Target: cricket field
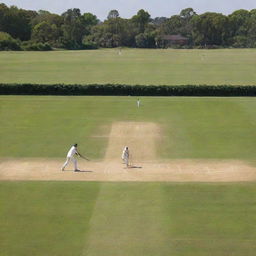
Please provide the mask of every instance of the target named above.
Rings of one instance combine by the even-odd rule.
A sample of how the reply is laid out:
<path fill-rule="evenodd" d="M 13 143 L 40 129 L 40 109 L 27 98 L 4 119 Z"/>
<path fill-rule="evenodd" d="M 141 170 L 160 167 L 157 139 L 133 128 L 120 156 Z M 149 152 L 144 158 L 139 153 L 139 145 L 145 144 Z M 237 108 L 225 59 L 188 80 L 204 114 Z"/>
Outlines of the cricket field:
<path fill-rule="evenodd" d="M 232 49 L 210 50 L 183 50 L 161 49 L 157 50 L 149 49 L 121 49 L 121 55 L 118 49 L 103 49 L 99 50 L 79 51 L 26 52 L 0 52 L 0 83 L 34 83 L 57 84 L 61 83 L 68 84 L 121 84 L 164 85 L 255 85 L 256 77 L 255 67 L 256 63 L 256 49 Z"/>
<path fill-rule="evenodd" d="M 149 255 L 200 256 L 217 255 L 254 256 L 256 247 L 256 229 L 254 224 L 256 220 L 256 146 L 256 103 L 254 98 L 229 98 L 141 97 L 141 107 L 137 107 L 135 97 L 76 97 L 54 96 L 0 96 L 1 107 L 0 112 L 1 123 L 0 130 L 1 143 L 0 152 L 0 255 L 7 256 L 15 255 L 106 256 L 132 256 Z M 80 152 L 90 158 L 90 162 L 78 159 L 81 172 L 73 173 L 71 164 L 64 173 L 60 169 L 69 148 L 73 143 L 78 143 Z M 132 167 L 125 170 L 120 158 L 122 150 L 125 145 L 129 145 L 132 155 Z"/>
<path fill-rule="evenodd" d="M 254 256 L 256 249 L 256 103 L 254 98 L 178 97 L 140 97 L 141 107 L 137 108 L 136 97 L 28 96 L 0 96 L 0 256 L 139 256 L 144 255 L 151 256 Z M 102 49 L 95 51 L 10 52 L 0 52 L 0 83 L 65 84 L 85 84 L 200 85 L 255 85 L 256 49 L 192 50 Z M 68 150 L 73 143 L 78 143 L 78 150 L 91 160 L 78 159 L 79 172 L 73 172 L 72 163 L 64 171 L 60 171 Z M 130 168 L 125 169 L 120 158 L 124 146 L 130 146 Z"/>

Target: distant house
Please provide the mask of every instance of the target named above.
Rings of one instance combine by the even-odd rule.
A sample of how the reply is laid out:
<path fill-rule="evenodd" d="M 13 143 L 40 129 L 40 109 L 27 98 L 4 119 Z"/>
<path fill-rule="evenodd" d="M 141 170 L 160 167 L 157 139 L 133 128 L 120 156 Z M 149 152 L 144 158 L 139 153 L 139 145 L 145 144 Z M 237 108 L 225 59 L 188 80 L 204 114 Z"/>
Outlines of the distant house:
<path fill-rule="evenodd" d="M 161 38 L 161 45 L 166 48 L 176 45 L 181 45 L 179 46 L 186 45 L 187 45 L 189 40 L 189 39 L 183 36 L 179 35 L 163 35 Z"/>

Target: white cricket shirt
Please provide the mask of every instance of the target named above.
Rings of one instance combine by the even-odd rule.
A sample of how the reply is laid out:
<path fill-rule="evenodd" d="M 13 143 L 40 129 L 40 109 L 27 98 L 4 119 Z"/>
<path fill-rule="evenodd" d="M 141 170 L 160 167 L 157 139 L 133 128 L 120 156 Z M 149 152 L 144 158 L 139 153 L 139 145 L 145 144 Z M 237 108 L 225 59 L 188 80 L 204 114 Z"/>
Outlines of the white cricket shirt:
<path fill-rule="evenodd" d="M 72 146 L 70 150 L 68 152 L 67 157 L 73 157 L 77 152 L 76 147 L 74 146 Z"/>
<path fill-rule="evenodd" d="M 122 157 L 122 159 L 128 159 L 129 157 L 129 150 L 125 150 L 127 149 L 123 150 Z"/>

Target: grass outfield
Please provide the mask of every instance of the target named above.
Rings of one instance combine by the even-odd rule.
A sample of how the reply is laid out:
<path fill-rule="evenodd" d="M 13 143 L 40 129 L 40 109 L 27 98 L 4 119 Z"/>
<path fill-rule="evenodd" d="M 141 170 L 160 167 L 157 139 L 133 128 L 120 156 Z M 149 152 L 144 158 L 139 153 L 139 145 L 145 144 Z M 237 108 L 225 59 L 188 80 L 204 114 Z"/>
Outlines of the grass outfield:
<path fill-rule="evenodd" d="M 100 183 L 66 182 L 0 182 L 0 237 L 1 255 L 6 256 L 18 255 L 23 256 L 32 255 L 43 256 L 47 255 L 100 256 L 139 256 L 144 255 L 203 256 L 224 256 L 228 255 L 239 256 L 255 256 L 256 242 L 256 231 L 254 223 L 256 222 L 256 187 L 254 183 L 240 184 L 179 184 L 157 183 Z"/>
<path fill-rule="evenodd" d="M 141 84 L 146 85 L 150 84 L 159 85 L 204 84 L 213 85 L 227 84 L 236 85 L 255 85 L 256 77 L 255 67 L 256 63 L 256 49 L 196 50 L 175 50 L 123 49 L 120 56 L 117 49 L 103 49 L 101 50 L 79 51 L 28 52 L 0 52 L 0 83 L 43 83 L 88 84 L 93 83 L 104 84 L 108 83 L 123 84 Z"/>
<path fill-rule="evenodd" d="M 13 96 L 0 96 L 0 104 L 1 108 L 0 115 L 1 124 L 0 129 L 1 144 L 0 149 L 0 157 L 64 157 L 70 145 L 75 142 L 79 143 L 81 152 L 93 159 L 103 159 L 107 145 L 111 124 L 116 121 L 127 121 L 154 122 L 162 126 L 162 140 L 158 146 L 158 157 L 166 159 L 191 159 L 195 158 L 202 159 L 232 159 L 251 160 L 255 159 L 256 151 L 256 103 L 254 98 L 195 98 L 175 97 L 171 98 L 145 97 L 141 98 L 142 107 L 138 110 L 136 106 L 136 97 L 93 97 Z"/>

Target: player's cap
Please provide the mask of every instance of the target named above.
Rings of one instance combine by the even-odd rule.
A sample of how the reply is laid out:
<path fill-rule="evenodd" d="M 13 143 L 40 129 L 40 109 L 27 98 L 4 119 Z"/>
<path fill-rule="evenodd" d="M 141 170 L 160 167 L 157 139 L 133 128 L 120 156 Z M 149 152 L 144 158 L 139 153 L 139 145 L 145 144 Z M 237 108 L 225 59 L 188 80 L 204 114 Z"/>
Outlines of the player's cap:
<path fill-rule="evenodd" d="M 76 143 L 75 142 L 74 147 L 77 147 L 79 145 Z"/>

